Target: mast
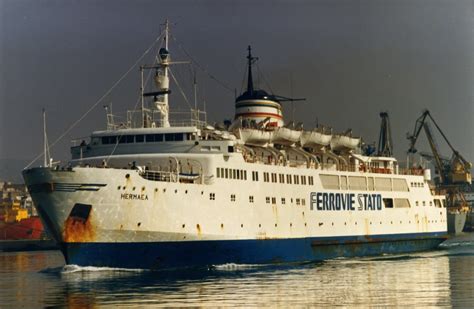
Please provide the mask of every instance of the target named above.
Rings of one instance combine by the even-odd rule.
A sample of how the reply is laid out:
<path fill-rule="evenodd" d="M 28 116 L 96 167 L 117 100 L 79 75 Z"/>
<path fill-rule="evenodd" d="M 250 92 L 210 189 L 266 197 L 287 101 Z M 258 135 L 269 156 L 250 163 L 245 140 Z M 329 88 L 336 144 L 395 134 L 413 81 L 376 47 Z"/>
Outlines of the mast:
<path fill-rule="evenodd" d="M 169 22 L 170 21 L 166 20 L 165 25 L 165 34 L 164 39 L 165 47 L 160 49 L 159 54 L 160 63 L 159 65 L 161 70 L 156 74 L 155 80 L 158 90 L 160 93 L 160 100 L 156 100 L 155 104 L 161 115 L 160 127 L 170 127 L 169 118 L 169 106 L 168 102 L 169 88 L 169 73 L 170 57 L 168 48 L 169 46 Z"/>
<path fill-rule="evenodd" d="M 42 111 L 43 113 L 43 139 L 44 145 L 43 144 L 44 157 L 43 167 L 48 167 L 49 163 L 49 156 L 48 143 L 46 129 L 46 113 L 44 107 Z"/>
<path fill-rule="evenodd" d="M 252 68 L 253 61 L 257 59 L 251 56 L 251 47 L 249 44 L 248 49 L 248 57 L 247 55 L 248 63 L 248 78 L 247 91 L 251 96 L 253 93 L 254 89 L 253 85 Z"/>

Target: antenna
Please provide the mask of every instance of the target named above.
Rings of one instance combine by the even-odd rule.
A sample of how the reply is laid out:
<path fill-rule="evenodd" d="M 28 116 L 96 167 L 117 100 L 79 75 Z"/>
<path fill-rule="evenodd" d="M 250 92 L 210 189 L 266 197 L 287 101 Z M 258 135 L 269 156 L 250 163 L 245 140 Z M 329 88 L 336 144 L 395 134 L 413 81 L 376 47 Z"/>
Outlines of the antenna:
<path fill-rule="evenodd" d="M 48 167 L 49 166 L 50 156 L 48 143 L 46 127 L 46 113 L 44 108 L 42 109 L 43 117 L 43 138 L 44 146 L 43 144 L 44 157 L 44 161 L 43 163 L 44 167 Z"/>

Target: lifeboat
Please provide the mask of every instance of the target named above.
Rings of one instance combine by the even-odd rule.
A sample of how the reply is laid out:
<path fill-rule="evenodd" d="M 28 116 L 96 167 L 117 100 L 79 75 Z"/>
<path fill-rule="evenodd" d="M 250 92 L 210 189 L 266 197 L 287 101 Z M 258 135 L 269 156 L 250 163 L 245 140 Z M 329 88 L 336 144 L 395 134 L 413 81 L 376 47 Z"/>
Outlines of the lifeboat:
<path fill-rule="evenodd" d="M 296 130 L 291 129 L 286 127 L 278 127 L 273 130 L 272 143 L 276 144 L 287 145 L 292 145 L 299 141 L 302 131 Z"/>
<path fill-rule="evenodd" d="M 331 139 L 330 143 L 332 151 L 345 151 L 352 150 L 356 148 L 360 142 L 361 138 L 355 138 L 350 136 L 344 135 L 334 135 Z"/>
<path fill-rule="evenodd" d="M 272 141 L 273 131 L 263 130 L 264 129 L 244 128 L 240 128 L 236 130 L 236 134 L 243 143 L 251 145 L 260 146 L 265 146 Z"/>
<path fill-rule="evenodd" d="M 316 148 L 327 146 L 330 144 L 332 138 L 332 134 L 327 134 L 314 130 L 312 131 L 306 131 L 302 132 L 300 139 L 301 146 L 305 147 Z"/>

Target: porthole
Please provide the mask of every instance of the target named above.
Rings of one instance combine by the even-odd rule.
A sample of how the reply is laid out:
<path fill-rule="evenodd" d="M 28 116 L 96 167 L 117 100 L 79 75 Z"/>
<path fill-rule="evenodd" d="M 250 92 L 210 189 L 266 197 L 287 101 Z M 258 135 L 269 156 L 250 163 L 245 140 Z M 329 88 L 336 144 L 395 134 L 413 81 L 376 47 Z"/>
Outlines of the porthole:
<path fill-rule="evenodd" d="M 130 176 L 130 174 L 126 174 L 125 177 L 126 178 L 128 179 Z"/>
<path fill-rule="evenodd" d="M 241 224 L 241 228 L 243 228 L 243 224 Z"/>
<path fill-rule="evenodd" d="M 166 192 L 166 188 L 164 188 L 163 190 L 164 194 Z"/>
<path fill-rule="evenodd" d="M 137 226 L 139 226 L 137 227 L 141 226 L 141 222 L 138 222 Z"/>
<path fill-rule="evenodd" d="M 158 192 L 158 188 L 155 188 L 155 192 Z"/>
<path fill-rule="evenodd" d="M 261 228 L 261 224 L 259 224 L 259 228 Z"/>
<path fill-rule="evenodd" d="M 177 193 L 178 191 L 176 188 L 174 192 Z"/>
<path fill-rule="evenodd" d="M 306 228 L 307 224 L 307 223 L 304 224 Z"/>
<path fill-rule="evenodd" d="M 277 227 L 277 224 L 275 224 L 275 227 Z"/>
<path fill-rule="evenodd" d="M 145 187 L 143 185 L 142 190 L 143 191 L 145 191 Z"/>
<path fill-rule="evenodd" d="M 136 187 L 132 187 L 132 191 L 135 191 Z"/>
<path fill-rule="evenodd" d="M 188 190 L 185 190 L 185 194 L 189 193 L 188 192 Z"/>
<path fill-rule="evenodd" d="M 347 222 L 344 222 L 344 225 L 347 225 Z"/>
<path fill-rule="evenodd" d="M 224 225 L 225 224 L 221 223 L 221 228 L 225 227 L 224 226 Z"/>
<path fill-rule="evenodd" d="M 292 227 L 292 223 L 290 223 L 290 227 Z"/>
<path fill-rule="evenodd" d="M 185 224 L 182 224 L 182 228 L 185 228 Z"/>
<path fill-rule="evenodd" d="M 118 186 L 117 189 L 120 190 L 121 188 L 121 186 Z"/>

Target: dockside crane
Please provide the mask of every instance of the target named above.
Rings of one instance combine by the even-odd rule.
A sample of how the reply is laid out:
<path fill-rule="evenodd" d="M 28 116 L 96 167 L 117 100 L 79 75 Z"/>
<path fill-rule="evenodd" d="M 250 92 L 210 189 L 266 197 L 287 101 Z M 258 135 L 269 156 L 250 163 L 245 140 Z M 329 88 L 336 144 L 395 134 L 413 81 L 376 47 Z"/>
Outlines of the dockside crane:
<path fill-rule="evenodd" d="M 410 141 L 410 147 L 408 151 L 409 156 L 414 154 L 418 151 L 415 146 L 422 129 L 424 129 L 432 153 L 431 158 L 434 159 L 435 167 L 435 172 L 440 176 L 435 181 L 436 188 L 439 194 L 446 195 L 448 211 L 448 231 L 456 233 L 464 227 L 465 215 L 469 210 L 469 206 L 464 196 L 463 189 L 466 185 L 470 185 L 472 182 L 471 170 L 472 164 L 465 159 L 452 145 L 448 139 L 428 110 L 425 110 L 421 116 L 417 119 L 413 134 L 408 134 L 407 137 Z M 447 144 L 452 151 L 451 159 L 443 158 L 441 155 L 433 135 L 432 129 L 427 121 L 428 119 L 432 122 Z M 452 218 L 460 214 L 464 214 L 464 220 L 457 220 Z M 462 223 L 460 228 L 456 227 L 458 221 Z"/>
<path fill-rule="evenodd" d="M 465 159 L 452 145 L 449 141 L 446 136 L 428 110 L 425 110 L 421 116 L 417 119 L 414 131 L 412 135 L 408 135 L 407 137 L 410 141 L 410 147 L 408 151 L 409 154 L 413 154 L 417 152 L 416 143 L 423 127 L 435 162 L 436 169 L 439 175 L 439 185 L 444 186 L 461 186 L 472 183 L 471 169 L 472 164 Z M 427 119 L 430 119 L 449 147 L 452 151 L 452 155 L 450 161 L 443 160 L 442 156 L 441 156 L 437 146 L 431 129 Z"/>

